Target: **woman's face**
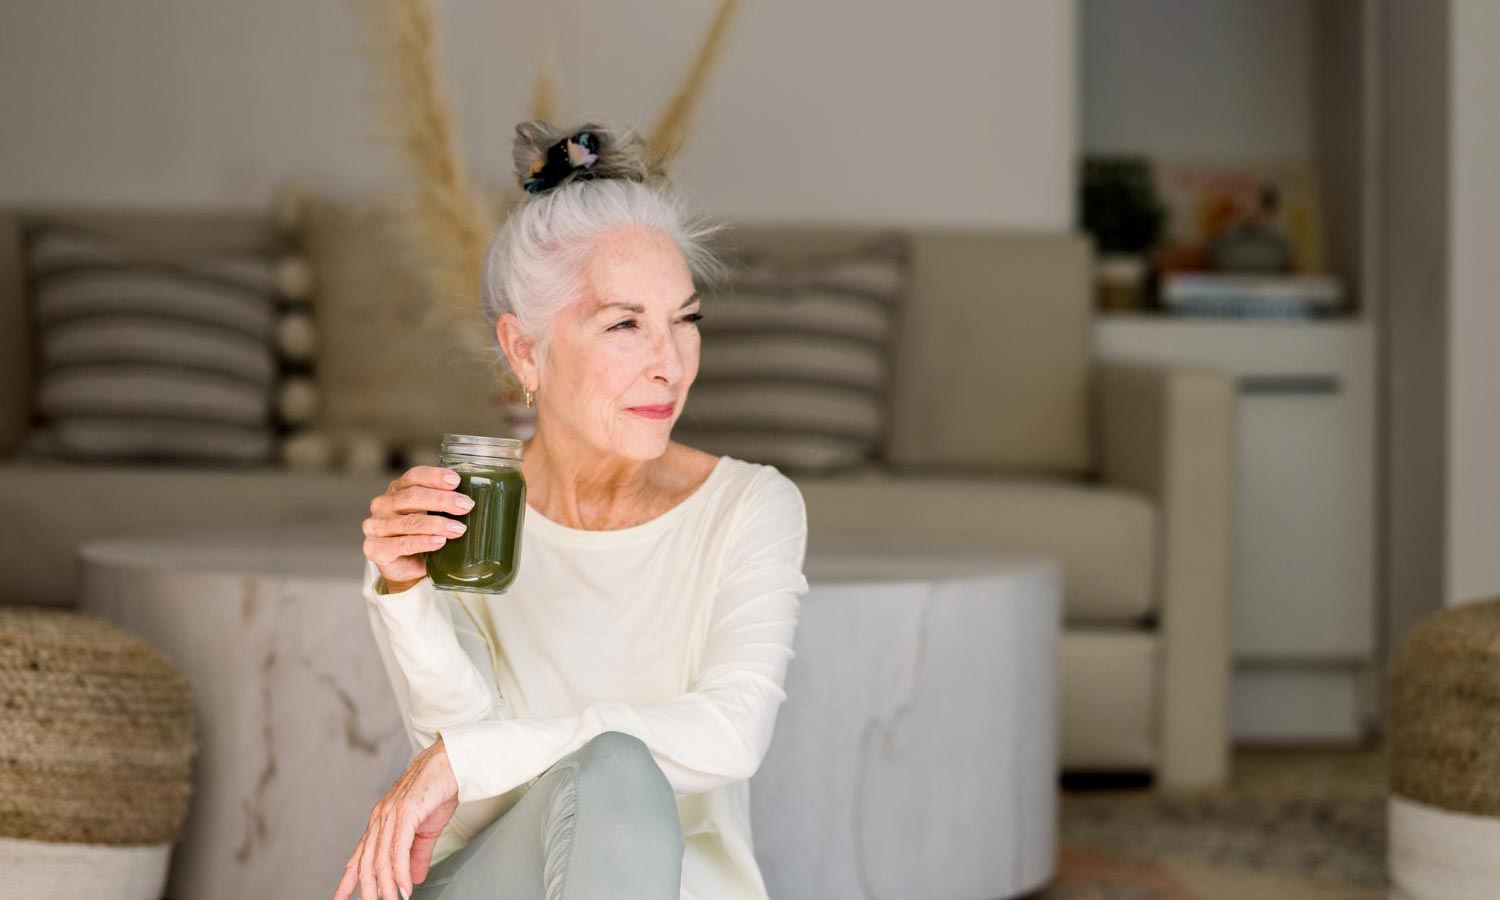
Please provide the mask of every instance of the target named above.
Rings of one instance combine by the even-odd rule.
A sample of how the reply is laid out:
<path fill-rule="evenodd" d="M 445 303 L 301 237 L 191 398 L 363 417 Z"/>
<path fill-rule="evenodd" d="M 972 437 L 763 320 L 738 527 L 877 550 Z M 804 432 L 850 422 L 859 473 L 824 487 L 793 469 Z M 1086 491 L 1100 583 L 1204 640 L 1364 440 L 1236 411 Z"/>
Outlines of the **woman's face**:
<path fill-rule="evenodd" d="M 538 389 L 538 425 L 547 416 L 549 430 L 560 425 L 607 455 L 649 460 L 664 453 L 699 367 L 700 337 L 696 320 L 700 304 L 685 258 L 669 235 L 642 227 L 616 231 L 599 242 L 584 271 L 584 296 L 557 316 L 550 348 L 550 367 Z"/>

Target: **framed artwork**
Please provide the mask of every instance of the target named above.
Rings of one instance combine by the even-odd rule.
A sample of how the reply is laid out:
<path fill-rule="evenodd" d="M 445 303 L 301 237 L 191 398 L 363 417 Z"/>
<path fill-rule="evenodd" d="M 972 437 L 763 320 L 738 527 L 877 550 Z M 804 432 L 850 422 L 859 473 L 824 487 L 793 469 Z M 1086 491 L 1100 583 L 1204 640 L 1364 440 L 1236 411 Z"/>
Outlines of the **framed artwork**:
<path fill-rule="evenodd" d="M 1263 251 L 1285 255 L 1290 273 L 1324 272 L 1324 253 L 1319 186 L 1311 165 L 1304 162 L 1237 162 L 1157 158 L 1153 160 L 1156 187 L 1167 213 L 1167 226 L 1157 256 L 1161 272 L 1238 268 L 1219 251 L 1231 243 L 1220 238 L 1255 234 Z"/>

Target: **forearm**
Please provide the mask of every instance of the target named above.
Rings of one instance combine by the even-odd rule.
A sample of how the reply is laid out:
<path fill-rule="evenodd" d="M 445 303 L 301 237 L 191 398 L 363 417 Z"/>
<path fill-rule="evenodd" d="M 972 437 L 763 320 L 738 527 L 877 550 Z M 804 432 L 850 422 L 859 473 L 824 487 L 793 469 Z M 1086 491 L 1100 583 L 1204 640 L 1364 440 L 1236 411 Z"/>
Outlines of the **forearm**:
<path fill-rule="evenodd" d="M 575 715 L 482 720 L 441 729 L 450 765 L 459 784 L 460 803 L 501 795 L 539 775 L 559 759 L 605 731 L 617 731 L 638 737 L 645 743 L 678 796 L 702 793 L 732 782 L 748 780 L 758 768 L 770 742 L 778 708 L 786 696 L 781 685 L 755 675 L 737 672 L 724 675 L 715 685 L 653 703 L 632 704 L 621 701 L 595 701 Z"/>
<path fill-rule="evenodd" d="M 482 637 L 462 622 L 465 633 L 461 640 L 453 610 L 425 577 L 400 590 L 400 584 L 386 585 L 373 564 L 367 562 L 364 590 L 406 684 L 413 727 L 428 736 L 438 728 L 494 714 L 498 699 Z"/>

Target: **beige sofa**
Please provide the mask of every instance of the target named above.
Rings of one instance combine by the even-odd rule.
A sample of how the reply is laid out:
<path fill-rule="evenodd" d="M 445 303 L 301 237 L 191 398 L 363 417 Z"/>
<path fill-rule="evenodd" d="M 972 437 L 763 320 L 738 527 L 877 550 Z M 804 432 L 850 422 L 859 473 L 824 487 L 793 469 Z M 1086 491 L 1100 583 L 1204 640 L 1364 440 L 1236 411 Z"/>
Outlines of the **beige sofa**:
<path fill-rule="evenodd" d="M 1000 551 L 1042 551 L 1063 561 L 1066 625 L 1062 645 L 1062 764 L 1065 771 L 1147 771 L 1167 788 L 1216 784 L 1226 775 L 1233 393 L 1227 376 L 1214 371 L 1097 364 L 1091 360 L 1090 246 L 1082 236 L 1007 230 L 912 229 L 913 283 L 895 352 L 889 426 L 879 465 L 853 475 L 799 478 L 814 535 L 911 535 L 981 542 Z M 80 540 L 107 534 L 191 532 L 226 522 L 254 527 L 316 523 L 347 527 L 354 543 L 371 497 L 384 488 L 389 475 L 42 465 L 11 460 L 0 462 L 0 513 L 12 538 L 0 545 L 6 579 L 0 602 L 72 605 L 79 585 L 73 549 Z M 23 211 L 0 211 L 0 455 L 13 453 L 30 419 L 31 361 L 17 241 Z M 49 210 L 181 247 L 255 247 L 282 241 L 268 217 L 246 212 L 92 212 Z M 804 250 L 837 246 L 866 232 L 842 227 L 744 225 L 735 232 L 741 245 Z M 342 263 L 382 257 L 373 251 L 347 253 Z"/>

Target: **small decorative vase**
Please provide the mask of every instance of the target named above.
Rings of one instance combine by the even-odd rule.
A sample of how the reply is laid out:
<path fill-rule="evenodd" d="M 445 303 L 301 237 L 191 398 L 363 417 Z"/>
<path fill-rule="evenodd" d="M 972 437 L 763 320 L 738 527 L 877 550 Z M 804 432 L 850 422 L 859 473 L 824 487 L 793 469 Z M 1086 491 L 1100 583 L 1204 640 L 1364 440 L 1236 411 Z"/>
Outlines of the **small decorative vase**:
<path fill-rule="evenodd" d="M 1095 276 L 1098 293 L 1098 305 L 1101 310 L 1115 311 L 1140 309 L 1144 307 L 1144 288 L 1147 272 L 1147 261 L 1145 257 L 1137 254 L 1108 253 L 1099 255 L 1095 268 Z"/>

